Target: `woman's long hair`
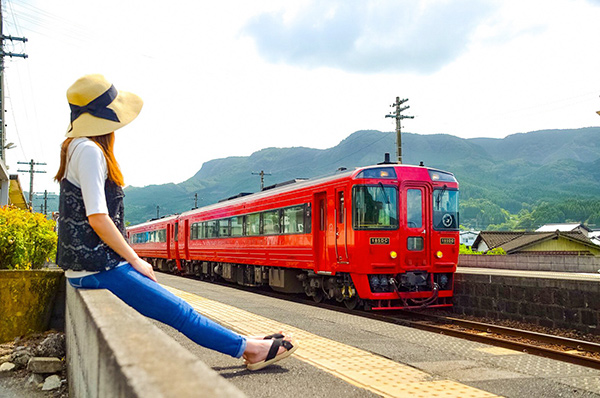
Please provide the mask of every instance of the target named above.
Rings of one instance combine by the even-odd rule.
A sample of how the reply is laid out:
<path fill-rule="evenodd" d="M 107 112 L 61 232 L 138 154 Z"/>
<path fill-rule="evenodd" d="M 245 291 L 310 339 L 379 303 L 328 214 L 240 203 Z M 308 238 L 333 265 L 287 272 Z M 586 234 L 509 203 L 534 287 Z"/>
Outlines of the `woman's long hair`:
<path fill-rule="evenodd" d="M 108 175 L 108 179 L 109 179 L 118 185 L 122 187 L 125 185 L 122 173 L 118 164 L 115 158 L 113 149 L 115 139 L 114 132 L 99 136 L 87 137 L 98 145 L 104 154 L 107 163 Z M 68 145 L 75 139 L 70 137 L 66 139 L 61 146 L 61 158 L 59 170 L 54 178 L 59 183 L 65 175 L 67 165 Z"/>

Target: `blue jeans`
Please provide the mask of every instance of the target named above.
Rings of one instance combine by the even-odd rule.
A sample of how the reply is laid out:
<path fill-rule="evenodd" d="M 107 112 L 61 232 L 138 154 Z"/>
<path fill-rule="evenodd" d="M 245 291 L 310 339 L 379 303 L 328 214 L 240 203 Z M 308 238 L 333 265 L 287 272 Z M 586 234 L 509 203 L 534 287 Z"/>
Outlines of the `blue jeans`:
<path fill-rule="evenodd" d="M 157 283 L 135 270 L 129 263 L 110 270 L 79 278 L 69 278 L 70 284 L 76 288 L 99 289 L 107 289 L 126 303 L 142 314 L 171 326 L 201 346 L 238 358 L 241 357 L 246 347 L 246 338 L 204 317 L 194 310 L 187 302 L 168 291 Z"/>

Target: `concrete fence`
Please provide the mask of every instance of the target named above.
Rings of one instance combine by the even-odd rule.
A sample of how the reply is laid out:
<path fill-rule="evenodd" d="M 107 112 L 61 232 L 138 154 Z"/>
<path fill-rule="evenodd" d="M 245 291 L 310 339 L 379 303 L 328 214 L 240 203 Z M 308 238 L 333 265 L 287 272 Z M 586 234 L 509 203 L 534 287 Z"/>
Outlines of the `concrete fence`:
<path fill-rule="evenodd" d="M 539 271 L 598 273 L 600 269 L 600 257 L 590 256 L 562 255 L 459 255 L 458 267 L 467 267 L 522 270 Z"/>
<path fill-rule="evenodd" d="M 506 319 L 530 323 L 549 328 L 573 329 L 586 333 L 600 335 L 600 274 L 587 276 L 573 273 L 571 277 L 550 272 L 540 273 L 500 270 L 483 270 L 479 274 L 475 268 L 460 268 L 455 276 L 454 309 L 456 313 L 496 319 Z"/>
<path fill-rule="evenodd" d="M 66 318 L 67 360 L 69 384 L 69 396 L 73 398 L 120 397 L 244 397 L 245 395 L 159 329 L 144 317 L 106 290 L 73 289 L 67 282 L 66 303 Z"/>

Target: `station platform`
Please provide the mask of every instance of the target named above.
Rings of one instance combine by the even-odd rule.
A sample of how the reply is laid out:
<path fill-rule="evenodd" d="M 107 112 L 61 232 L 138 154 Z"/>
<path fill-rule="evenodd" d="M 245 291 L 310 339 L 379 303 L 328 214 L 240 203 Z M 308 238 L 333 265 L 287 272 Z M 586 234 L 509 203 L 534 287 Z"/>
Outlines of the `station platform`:
<path fill-rule="evenodd" d="M 198 346 L 177 331 L 156 321 L 155 324 L 249 397 L 392 397 L 600 397 L 600 371 L 523 353 L 347 314 L 268 297 L 232 288 L 164 274 L 157 274 L 158 279 L 161 284 L 190 303 L 200 313 L 244 335 L 265 335 L 282 330 L 292 334 L 299 348 L 291 357 L 257 372 L 247 371 L 242 361 Z M 178 372 L 175 368 L 164 372 Z"/>

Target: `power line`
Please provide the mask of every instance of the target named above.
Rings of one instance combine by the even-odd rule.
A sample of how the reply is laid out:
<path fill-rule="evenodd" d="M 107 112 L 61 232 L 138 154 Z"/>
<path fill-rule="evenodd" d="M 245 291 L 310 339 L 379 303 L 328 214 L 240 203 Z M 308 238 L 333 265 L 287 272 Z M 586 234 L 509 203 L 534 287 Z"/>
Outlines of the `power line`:
<path fill-rule="evenodd" d="M 5 108 L 4 99 L 5 90 L 4 85 L 4 59 L 6 56 L 13 57 L 27 58 L 28 56 L 23 53 L 4 52 L 4 40 L 14 41 L 27 42 L 27 38 L 20 37 L 6 36 L 3 34 L 2 27 L 2 12 L 0 6 L 0 159 L 4 162 L 6 162 L 5 153 L 5 149 L 6 134 L 5 130 L 6 124 L 4 106 Z"/>

